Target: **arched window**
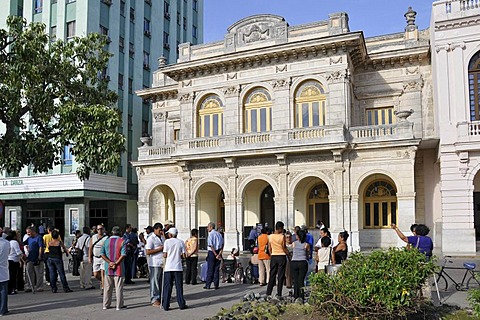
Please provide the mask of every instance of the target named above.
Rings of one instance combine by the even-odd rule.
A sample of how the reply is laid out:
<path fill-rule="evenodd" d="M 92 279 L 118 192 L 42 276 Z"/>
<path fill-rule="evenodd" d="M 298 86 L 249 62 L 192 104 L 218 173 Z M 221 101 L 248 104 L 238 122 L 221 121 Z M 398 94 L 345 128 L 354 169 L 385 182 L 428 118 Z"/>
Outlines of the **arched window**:
<path fill-rule="evenodd" d="M 223 117 L 223 105 L 221 99 L 216 95 L 209 95 L 202 100 L 198 113 L 198 137 L 209 137 L 218 136 L 222 135 Z"/>
<path fill-rule="evenodd" d="M 319 220 L 320 221 L 323 222 L 326 227 L 329 228 L 329 191 L 327 186 L 323 181 L 313 187 L 310 191 L 308 195 L 308 210 L 307 223 L 308 227 L 314 228 Z"/>
<path fill-rule="evenodd" d="M 469 83 L 470 110 L 470 121 L 476 121 L 480 120 L 480 51 L 474 55 L 470 61 L 468 69 Z"/>
<path fill-rule="evenodd" d="M 251 91 L 247 96 L 245 100 L 244 109 L 245 129 L 243 130 L 247 133 L 260 132 L 271 131 L 272 119 L 271 109 L 272 103 L 270 95 L 266 89 L 262 88 L 258 88 Z"/>
<path fill-rule="evenodd" d="M 326 99 L 324 90 L 320 83 L 316 81 L 307 81 L 300 86 L 296 91 L 295 100 L 295 128 L 304 128 L 309 127 L 322 126 L 326 124 Z"/>
<path fill-rule="evenodd" d="M 364 224 L 365 228 L 388 228 L 393 223 L 397 223 L 397 205 L 396 190 L 389 182 L 383 181 L 375 181 L 366 188 L 364 212 L 365 216 Z"/>

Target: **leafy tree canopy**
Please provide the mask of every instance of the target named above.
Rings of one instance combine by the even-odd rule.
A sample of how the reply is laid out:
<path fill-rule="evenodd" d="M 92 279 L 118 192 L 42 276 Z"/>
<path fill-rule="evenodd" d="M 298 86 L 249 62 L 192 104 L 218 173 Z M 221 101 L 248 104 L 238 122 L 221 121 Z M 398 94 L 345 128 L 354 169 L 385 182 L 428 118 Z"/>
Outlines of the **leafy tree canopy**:
<path fill-rule="evenodd" d="M 8 30 L 0 30 L 0 128 L 5 128 L 0 135 L 0 169 L 11 173 L 18 172 L 25 166 L 30 165 L 35 172 L 46 172 L 61 161 L 61 155 L 64 147 L 69 145 L 78 164 L 77 173 L 80 179 L 88 179 L 91 172 L 103 173 L 116 171 L 120 163 L 120 155 L 125 149 L 125 139 L 118 129 L 122 123 L 118 110 L 113 107 L 117 99 L 116 93 L 108 89 L 108 81 L 99 75 L 106 69 L 111 54 L 105 50 L 106 38 L 100 34 L 92 33 L 82 38 L 78 37 L 66 42 L 60 40 L 54 41 L 45 32 L 45 25 L 38 23 L 27 24 L 21 17 L 9 17 L 7 22 Z"/>

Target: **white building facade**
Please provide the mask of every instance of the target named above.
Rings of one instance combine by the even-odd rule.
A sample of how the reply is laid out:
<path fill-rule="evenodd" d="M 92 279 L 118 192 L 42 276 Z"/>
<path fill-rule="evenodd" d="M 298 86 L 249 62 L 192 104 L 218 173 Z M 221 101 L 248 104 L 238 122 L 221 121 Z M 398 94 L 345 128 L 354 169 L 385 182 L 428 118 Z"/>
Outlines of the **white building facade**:
<path fill-rule="evenodd" d="M 437 223 L 443 216 L 434 205 L 440 201 L 440 171 L 437 159 L 438 134 L 435 127 L 429 30 L 419 31 L 414 23 L 415 13 L 411 10 L 406 14 L 407 26 L 404 32 L 365 39 L 362 32 L 350 32 L 346 13 L 330 14 L 328 20 L 297 26 L 289 26 L 283 18 L 275 15 L 257 15 L 240 20 L 230 27 L 223 41 L 201 45 L 181 44 L 178 64 L 163 67 L 155 72 L 152 88 L 136 92 L 142 99 L 152 99 L 152 135 L 139 150 L 138 161 L 134 162 L 139 178 L 139 226 L 169 219 L 174 220 L 184 238 L 191 228 L 200 228 L 201 247 L 205 248 L 206 225 L 211 221 L 225 229 L 226 248 L 237 247 L 244 249 L 249 230 L 257 223 L 273 225 L 280 219 L 289 228 L 304 224 L 313 229 L 320 220 L 334 233 L 345 230 L 350 232 L 350 249 L 355 250 L 399 245 L 399 239 L 389 226 L 396 222 L 406 233 L 412 223 L 424 223 L 432 227 L 432 237 L 437 238 Z"/>
<path fill-rule="evenodd" d="M 441 244 L 443 252 L 457 254 L 473 254 L 477 251 L 476 240 L 480 240 L 480 157 L 480 13 L 480 3 L 476 1 L 438 1 L 433 4 L 431 25 L 432 65 L 432 72 L 434 76 L 435 111 L 440 141 L 438 148 L 437 162 L 440 166 L 441 183 L 439 187 L 441 191 L 441 206 L 436 209 L 442 214 L 437 218 L 441 225 L 441 230 L 437 230 L 442 234 Z"/>

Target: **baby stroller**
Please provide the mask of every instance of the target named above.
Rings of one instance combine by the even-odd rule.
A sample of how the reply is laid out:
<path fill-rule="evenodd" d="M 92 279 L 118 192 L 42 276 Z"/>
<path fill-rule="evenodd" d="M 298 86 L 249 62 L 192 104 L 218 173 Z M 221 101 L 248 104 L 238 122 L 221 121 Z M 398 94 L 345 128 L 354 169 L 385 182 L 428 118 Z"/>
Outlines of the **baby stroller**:
<path fill-rule="evenodd" d="M 234 248 L 228 258 L 223 261 L 222 270 L 222 278 L 223 282 L 234 283 L 243 283 L 244 279 L 244 271 L 241 263 L 238 263 L 236 258 L 239 254 L 238 249 Z"/>

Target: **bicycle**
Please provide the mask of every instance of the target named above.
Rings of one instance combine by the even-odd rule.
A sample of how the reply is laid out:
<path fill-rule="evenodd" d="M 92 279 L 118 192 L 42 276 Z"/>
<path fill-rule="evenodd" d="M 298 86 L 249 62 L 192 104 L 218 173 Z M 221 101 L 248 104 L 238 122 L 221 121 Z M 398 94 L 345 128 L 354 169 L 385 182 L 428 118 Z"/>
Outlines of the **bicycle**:
<path fill-rule="evenodd" d="M 447 278 L 451 280 L 455 285 L 455 289 L 458 291 L 463 291 L 467 290 L 471 287 L 476 287 L 480 286 L 480 279 L 475 278 L 475 272 L 476 264 L 471 262 L 464 262 L 462 267 L 453 267 L 447 266 L 447 263 L 453 263 L 453 261 L 448 259 L 453 257 L 450 256 L 445 256 L 444 261 L 439 272 L 435 272 L 436 281 L 440 290 L 447 291 L 449 284 Z M 465 270 L 463 277 L 461 282 L 457 282 L 446 270 Z M 467 280 L 467 276 L 467 275 L 471 276 Z M 465 282 L 466 278 L 467 282 Z"/>

